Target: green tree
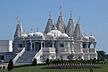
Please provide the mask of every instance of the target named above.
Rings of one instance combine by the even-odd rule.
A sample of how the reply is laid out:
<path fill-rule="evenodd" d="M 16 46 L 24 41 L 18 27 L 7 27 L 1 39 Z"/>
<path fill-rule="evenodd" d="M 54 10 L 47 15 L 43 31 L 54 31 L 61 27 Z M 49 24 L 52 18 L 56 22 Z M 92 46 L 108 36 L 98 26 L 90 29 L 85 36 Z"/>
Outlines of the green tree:
<path fill-rule="evenodd" d="M 49 65 L 50 61 L 47 57 L 46 62 L 46 64 Z"/>
<path fill-rule="evenodd" d="M 37 64 L 37 59 L 35 57 L 32 62 L 32 66 L 36 66 Z"/>
<path fill-rule="evenodd" d="M 13 68 L 13 63 L 12 59 L 10 59 L 8 65 L 7 70 L 8 68 L 8 72 L 9 70 L 11 72 L 11 71 Z"/>
<path fill-rule="evenodd" d="M 96 64 L 96 59 L 95 57 L 92 61 L 92 64 Z"/>
<path fill-rule="evenodd" d="M 105 59 L 105 52 L 103 51 L 97 51 L 98 57 L 99 62 L 100 61 L 104 61 Z"/>

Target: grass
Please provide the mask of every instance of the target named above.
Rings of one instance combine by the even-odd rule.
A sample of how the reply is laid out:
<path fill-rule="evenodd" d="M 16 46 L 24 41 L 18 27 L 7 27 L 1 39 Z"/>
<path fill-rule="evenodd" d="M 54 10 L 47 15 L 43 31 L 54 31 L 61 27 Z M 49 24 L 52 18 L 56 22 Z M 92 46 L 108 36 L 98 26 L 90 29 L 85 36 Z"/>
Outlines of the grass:
<path fill-rule="evenodd" d="M 41 69 L 42 67 L 46 67 L 44 66 L 28 66 L 30 67 L 25 67 L 15 68 L 11 71 L 14 72 L 89 72 L 89 69 L 60 69 L 62 70 L 58 69 Z M 100 66 L 102 68 L 96 69 L 98 68 L 94 69 L 93 68 L 93 72 L 108 72 L 108 64 L 101 64 L 96 66 Z M 9 72 L 6 70 L 0 70 L 0 72 Z"/>

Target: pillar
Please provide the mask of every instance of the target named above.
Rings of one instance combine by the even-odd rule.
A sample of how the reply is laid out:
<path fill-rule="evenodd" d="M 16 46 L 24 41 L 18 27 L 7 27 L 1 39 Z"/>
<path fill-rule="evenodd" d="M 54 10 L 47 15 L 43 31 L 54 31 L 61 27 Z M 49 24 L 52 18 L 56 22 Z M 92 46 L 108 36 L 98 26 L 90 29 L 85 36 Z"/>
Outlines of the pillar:
<path fill-rule="evenodd" d="M 42 47 L 42 43 L 44 42 L 41 42 L 41 49 Z"/>
<path fill-rule="evenodd" d="M 30 40 L 30 49 L 32 52 L 32 40 Z"/>
<path fill-rule="evenodd" d="M 54 49 L 54 41 L 52 41 L 52 46 Z"/>
<path fill-rule="evenodd" d="M 96 42 L 92 43 L 94 44 L 94 48 L 96 48 Z"/>

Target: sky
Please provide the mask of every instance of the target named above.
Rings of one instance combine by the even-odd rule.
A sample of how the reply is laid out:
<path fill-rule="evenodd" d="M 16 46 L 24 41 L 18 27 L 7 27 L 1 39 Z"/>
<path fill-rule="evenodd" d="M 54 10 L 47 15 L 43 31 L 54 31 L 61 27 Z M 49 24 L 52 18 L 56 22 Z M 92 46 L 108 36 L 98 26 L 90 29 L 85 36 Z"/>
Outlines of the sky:
<path fill-rule="evenodd" d="M 23 27 L 25 32 L 30 32 L 31 27 L 33 32 L 35 32 L 37 29 L 37 27 L 39 31 L 43 32 L 45 28 L 48 18 L 49 12 L 51 11 L 53 22 L 56 22 L 60 13 L 60 6 L 62 7 L 62 11 L 65 23 L 67 25 L 70 14 L 71 13 L 73 17 L 74 21 L 75 25 L 76 24 L 79 16 L 80 16 L 80 20 L 81 30 L 83 33 L 87 33 L 88 35 L 92 35 L 91 34 L 95 36 L 97 41 L 97 45 L 96 49 L 98 50 L 102 50 L 108 53 L 108 33 L 108 0 L 0 0 L 0 40 L 12 40 L 13 38 L 16 26 L 16 16 L 18 16 L 21 24 L 22 24 Z"/>

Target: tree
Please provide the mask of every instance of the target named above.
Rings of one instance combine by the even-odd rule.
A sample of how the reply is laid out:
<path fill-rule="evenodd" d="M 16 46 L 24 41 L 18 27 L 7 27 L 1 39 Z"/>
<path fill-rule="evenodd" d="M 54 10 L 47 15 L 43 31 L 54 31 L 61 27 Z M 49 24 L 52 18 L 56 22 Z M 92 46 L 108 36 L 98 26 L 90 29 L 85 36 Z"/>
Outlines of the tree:
<path fill-rule="evenodd" d="M 37 59 L 35 57 L 32 62 L 32 66 L 36 66 L 37 64 Z"/>
<path fill-rule="evenodd" d="M 95 57 L 92 61 L 92 64 L 96 64 L 96 59 Z"/>
<path fill-rule="evenodd" d="M 98 57 L 99 62 L 100 61 L 104 61 L 105 59 L 105 52 L 103 51 L 97 51 Z"/>
<path fill-rule="evenodd" d="M 46 59 L 46 63 L 48 66 L 50 62 L 48 58 Z"/>
<path fill-rule="evenodd" d="M 10 71 L 11 72 L 11 71 L 13 68 L 13 63 L 12 59 L 10 59 L 8 65 L 7 69 L 8 67 L 8 71 Z"/>

